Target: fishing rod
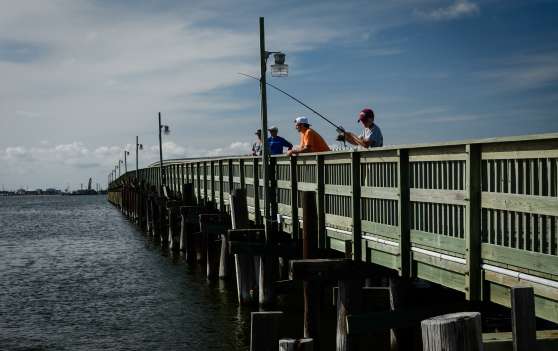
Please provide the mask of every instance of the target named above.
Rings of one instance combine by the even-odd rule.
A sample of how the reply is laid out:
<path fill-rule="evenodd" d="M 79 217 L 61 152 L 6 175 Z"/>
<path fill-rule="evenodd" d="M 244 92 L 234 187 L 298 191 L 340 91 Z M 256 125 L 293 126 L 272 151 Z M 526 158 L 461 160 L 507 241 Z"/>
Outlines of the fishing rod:
<path fill-rule="evenodd" d="M 284 94 L 305 107 L 318 116 L 336 128 L 337 133 L 345 133 L 345 129 L 341 126 L 334 123 L 326 117 L 314 109 L 303 102 L 299 99 L 290 94 L 274 85 L 270 83 L 266 82 L 266 86 L 267 85 L 275 89 Z M 256 77 L 248 74 L 238 72 L 238 74 L 260 81 L 261 80 Z"/>

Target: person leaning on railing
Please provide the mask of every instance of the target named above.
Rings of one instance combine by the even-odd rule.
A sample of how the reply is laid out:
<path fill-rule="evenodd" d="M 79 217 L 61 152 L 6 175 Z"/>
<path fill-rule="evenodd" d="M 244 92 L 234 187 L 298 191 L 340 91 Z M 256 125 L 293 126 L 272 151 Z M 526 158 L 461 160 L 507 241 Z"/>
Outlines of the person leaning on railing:
<path fill-rule="evenodd" d="M 330 151 L 328 144 L 324 140 L 317 132 L 310 128 L 310 125 L 307 117 L 302 116 L 295 119 L 295 126 L 296 130 L 300 133 L 300 142 L 299 146 L 288 151 L 287 155 L 291 156 L 296 155 L 302 153 L 306 153 L 319 152 Z"/>
<path fill-rule="evenodd" d="M 275 155 L 282 154 L 285 147 L 288 150 L 292 150 L 293 146 L 289 141 L 278 135 L 278 128 L 275 126 L 271 126 L 268 130 L 270 134 L 268 141 L 270 152 L 271 155 Z"/>
<path fill-rule="evenodd" d="M 374 112 L 368 108 L 364 108 L 359 114 L 359 118 L 357 122 L 361 122 L 364 129 L 362 134 L 358 136 L 354 133 L 343 131 L 343 135 L 345 140 L 350 143 L 354 145 L 358 145 L 366 148 L 371 147 L 379 147 L 383 146 L 383 136 L 380 129 L 374 122 Z"/>

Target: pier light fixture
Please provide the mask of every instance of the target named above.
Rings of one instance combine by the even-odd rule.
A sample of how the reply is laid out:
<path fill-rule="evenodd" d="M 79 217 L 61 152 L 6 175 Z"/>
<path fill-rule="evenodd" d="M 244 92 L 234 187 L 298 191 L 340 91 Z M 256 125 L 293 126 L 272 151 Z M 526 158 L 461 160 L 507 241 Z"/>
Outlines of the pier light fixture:
<path fill-rule="evenodd" d="M 288 66 L 285 62 L 285 54 L 281 52 L 266 52 L 267 57 L 272 53 L 274 54 L 274 61 L 275 63 L 271 65 L 271 75 L 274 77 L 287 77 L 288 75 Z"/>
<path fill-rule="evenodd" d="M 130 151 L 124 150 L 124 160 L 125 172 L 126 175 L 127 171 L 127 155 L 131 154 L 128 152 Z"/>
<path fill-rule="evenodd" d="M 139 143 L 139 138 L 140 137 L 136 136 L 136 179 L 139 183 L 139 158 L 138 154 L 139 150 L 143 150 L 143 145 Z"/>
<path fill-rule="evenodd" d="M 158 124 L 159 138 L 160 160 L 160 185 L 161 185 L 159 190 L 160 190 L 162 194 L 162 187 L 167 184 L 166 183 L 166 178 L 165 171 L 163 167 L 162 141 L 162 134 L 166 135 L 170 134 L 170 129 L 168 125 L 163 125 L 161 122 L 161 114 L 159 111 L 158 116 Z"/>

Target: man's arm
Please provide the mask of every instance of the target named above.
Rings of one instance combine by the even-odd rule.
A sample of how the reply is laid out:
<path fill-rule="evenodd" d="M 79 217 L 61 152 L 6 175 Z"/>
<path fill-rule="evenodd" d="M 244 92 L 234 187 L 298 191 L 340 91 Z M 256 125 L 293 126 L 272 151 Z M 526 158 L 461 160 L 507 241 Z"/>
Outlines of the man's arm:
<path fill-rule="evenodd" d="M 293 145 L 285 139 L 281 137 L 283 147 L 287 147 L 289 151 L 290 150 L 293 148 Z"/>
<path fill-rule="evenodd" d="M 288 150 L 287 155 L 289 156 L 293 155 L 297 155 L 301 153 L 309 152 L 310 150 L 310 146 L 308 145 L 304 145 L 301 147 L 295 148 Z"/>
<path fill-rule="evenodd" d="M 358 136 L 353 133 L 349 132 L 345 132 L 344 134 L 345 138 L 346 141 L 354 145 L 358 145 L 366 148 L 370 146 L 370 143 L 364 140 Z"/>

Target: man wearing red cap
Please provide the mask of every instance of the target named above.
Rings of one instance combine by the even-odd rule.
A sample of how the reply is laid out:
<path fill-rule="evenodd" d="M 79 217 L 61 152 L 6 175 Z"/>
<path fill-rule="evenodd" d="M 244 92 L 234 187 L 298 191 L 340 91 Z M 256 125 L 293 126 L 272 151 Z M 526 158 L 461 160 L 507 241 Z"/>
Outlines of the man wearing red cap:
<path fill-rule="evenodd" d="M 374 122 L 374 112 L 368 108 L 364 108 L 359 114 L 359 118 L 357 122 L 361 122 L 364 128 L 363 132 L 360 136 L 356 136 L 356 135 L 350 132 L 344 132 L 345 140 L 354 145 L 358 145 L 366 148 L 371 147 L 379 147 L 383 146 L 383 137 L 380 129 Z"/>

